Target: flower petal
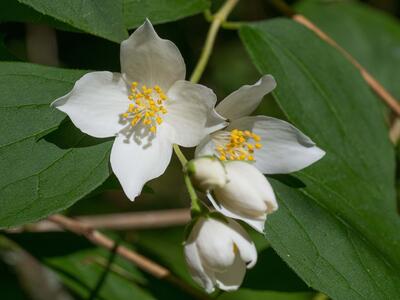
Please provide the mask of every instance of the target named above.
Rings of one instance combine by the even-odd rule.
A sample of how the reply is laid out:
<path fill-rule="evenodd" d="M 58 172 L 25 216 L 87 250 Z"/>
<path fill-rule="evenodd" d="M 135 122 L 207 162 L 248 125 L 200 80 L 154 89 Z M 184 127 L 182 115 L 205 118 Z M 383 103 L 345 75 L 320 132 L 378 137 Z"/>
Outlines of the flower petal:
<path fill-rule="evenodd" d="M 202 85 L 181 80 L 174 83 L 174 84 L 167 93 L 168 100 L 166 102 L 166 107 L 168 111 L 165 115 L 165 122 L 172 126 L 175 130 L 174 143 L 187 147 L 192 147 L 197 145 L 206 134 L 205 128 L 208 117 L 216 102 L 216 97 L 212 90 Z"/>
<path fill-rule="evenodd" d="M 209 134 L 221 129 L 222 129 L 229 125 L 229 122 L 223 117 L 217 113 L 215 109 L 213 109 L 208 116 L 206 126 L 206 134 Z"/>
<path fill-rule="evenodd" d="M 213 139 L 213 136 L 223 131 L 218 131 L 212 135 L 208 135 L 204 137 L 198 145 L 195 150 L 195 157 L 198 157 L 212 155 L 217 155 L 216 149 L 216 145 Z"/>
<path fill-rule="evenodd" d="M 257 231 L 261 233 L 264 233 L 265 224 L 266 216 L 263 216 L 259 218 L 252 218 L 240 215 L 236 213 L 225 207 L 216 200 L 215 199 L 211 193 L 207 193 L 207 197 L 215 209 L 226 217 L 235 219 L 240 220 L 246 223 L 250 226 Z"/>
<path fill-rule="evenodd" d="M 250 237 L 244 229 L 236 222 L 228 219 L 229 224 L 232 229 L 230 235 L 232 239 L 238 248 L 241 259 L 246 263 L 247 268 L 252 268 L 256 264 L 257 260 L 257 251 L 254 243 Z"/>
<path fill-rule="evenodd" d="M 197 237 L 198 231 L 201 225 L 198 222 L 194 227 L 187 240 L 184 245 L 184 249 L 185 259 L 190 273 L 195 282 L 196 282 L 200 285 L 205 289 L 207 293 L 212 293 L 214 290 L 214 279 L 212 273 L 206 270 L 202 264 L 201 260 L 195 241 Z"/>
<path fill-rule="evenodd" d="M 242 283 L 245 276 L 246 270 L 246 265 L 241 259 L 239 255 L 236 255 L 233 265 L 225 272 L 221 273 L 215 273 L 216 281 L 217 286 L 222 290 L 229 291 L 234 291 L 238 289 Z"/>
<path fill-rule="evenodd" d="M 270 92 L 276 87 L 276 82 L 274 78 L 270 75 L 265 75 L 258 81 L 252 85 L 245 85 L 229 95 L 217 105 L 216 110 L 220 115 L 230 120 L 233 120 L 241 117 L 250 115 L 257 107 L 260 103 L 263 97 Z"/>
<path fill-rule="evenodd" d="M 80 78 L 75 84 L 71 92 L 66 95 L 55 100 L 51 105 L 56 108 L 66 113 L 77 128 L 83 132 L 95 137 L 100 138 L 115 136 L 123 126 L 119 121 L 120 115 L 126 111 L 129 103 L 127 86 L 119 73 L 103 72 L 91 72 Z"/>
<path fill-rule="evenodd" d="M 222 272 L 234 263 L 235 256 L 233 242 L 228 233 L 230 230 L 226 224 L 219 220 L 212 218 L 207 218 L 202 225 L 199 231 L 196 242 L 201 259 L 205 266 L 215 272 Z"/>
<path fill-rule="evenodd" d="M 168 40 L 162 39 L 158 36 L 149 20 L 146 20 L 144 24 L 137 29 L 129 38 L 121 43 L 121 49 L 120 56 L 122 73 L 126 81 L 130 83 L 134 81 L 150 86 L 159 85 L 166 92 L 174 82 L 185 78 L 186 69 L 184 61 L 180 52 L 174 43 Z"/>
<path fill-rule="evenodd" d="M 164 126 L 159 126 L 156 136 L 150 135 L 147 128 L 140 127 L 136 128 L 132 136 L 118 135 L 114 142 L 111 153 L 110 159 L 112 168 L 128 198 L 133 201 L 140 193 L 143 187 L 146 182 L 163 174 L 170 161 L 172 153 L 172 144 L 168 135 L 170 130 Z"/>
<path fill-rule="evenodd" d="M 246 117 L 233 121 L 228 128 L 229 131 L 235 128 L 242 130 L 249 130 L 261 137 L 262 148 L 255 151 L 255 165 L 263 174 L 278 174 L 295 172 L 304 168 L 312 164 L 320 159 L 325 155 L 324 151 L 317 147 L 313 141 L 294 126 L 282 120 L 264 116 L 256 116 L 254 117 Z"/>

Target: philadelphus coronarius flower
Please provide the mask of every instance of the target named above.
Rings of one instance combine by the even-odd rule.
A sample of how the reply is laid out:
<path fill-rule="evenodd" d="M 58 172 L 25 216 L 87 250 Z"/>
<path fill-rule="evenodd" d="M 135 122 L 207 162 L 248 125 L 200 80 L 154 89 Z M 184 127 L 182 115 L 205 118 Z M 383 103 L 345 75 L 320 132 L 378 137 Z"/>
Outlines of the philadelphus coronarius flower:
<path fill-rule="evenodd" d="M 264 116 L 247 116 L 258 106 L 264 95 L 273 90 L 276 85 L 274 78 L 269 75 L 265 75 L 255 84 L 242 87 L 228 96 L 216 107 L 208 121 L 208 131 L 212 132 L 196 147 L 196 156 L 214 155 L 224 162 L 229 184 L 223 187 L 214 188 L 213 193 L 208 193 L 208 197 L 217 211 L 229 217 L 236 218 L 244 221 L 257 230 L 263 233 L 266 215 L 276 210 L 278 206 L 271 186 L 261 173 L 267 174 L 288 173 L 297 171 L 306 167 L 322 158 L 325 152 L 316 146 L 312 140 L 292 125 L 282 120 Z M 226 128 L 219 130 L 223 119 L 225 123 Z"/>
<path fill-rule="evenodd" d="M 276 83 L 272 75 L 266 75 L 253 85 L 246 85 L 229 95 L 217 105 L 209 120 L 208 131 L 212 132 L 196 147 L 196 156 L 215 155 L 223 161 L 234 160 L 248 161 L 253 163 L 255 167 L 265 174 L 290 173 L 304 168 L 317 161 L 324 156 L 325 152 L 318 148 L 313 141 L 299 130 L 287 122 L 272 117 L 260 116 L 249 116 L 257 107 L 264 96 L 276 87 Z M 225 121 L 225 129 L 216 131 L 221 126 L 221 121 Z"/>
<path fill-rule="evenodd" d="M 250 268 L 254 266 L 257 260 L 257 252 L 254 244 L 244 230 L 238 223 L 230 219 L 224 219 L 208 217 L 199 217 L 196 221 L 184 245 L 185 258 L 192 276 L 195 281 L 199 284 L 209 293 L 213 292 L 216 286 L 222 290 L 231 291 L 238 289 L 242 282 L 246 272 L 246 268 Z"/>
<path fill-rule="evenodd" d="M 119 180 L 127 196 L 132 200 L 138 195 L 146 182 L 161 175 L 171 160 L 173 143 L 186 147 L 196 146 L 204 136 L 204 129 L 207 119 L 216 102 L 216 96 L 212 91 L 204 86 L 185 81 L 185 65 L 179 50 L 171 41 L 162 39 L 158 36 L 149 20 L 140 27 L 126 40 L 122 42 L 120 51 L 121 73 L 101 72 L 88 73 L 78 80 L 70 93 L 54 101 L 52 105 L 67 114 L 75 125 L 83 132 L 98 138 L 115 137 L 110 159 L 112 168 Z"/>
<path fill-rule="evenodd" d="M 228 217 L 239 219 L 244 221 L 258 231 L 263 233 L 266 216 L 279 208 L 272 188 L 265 176 L 253 165 L 247 162 L 241 161 L 227 161 L 223 163 L 216 164 L 217 158 L 207 157 L 201 157 L 193 160 L 188 163 L 188 171 L 192 180 L 199 189 L 207 193 L 208 198 L 213 205 L 219 212 Z"/>

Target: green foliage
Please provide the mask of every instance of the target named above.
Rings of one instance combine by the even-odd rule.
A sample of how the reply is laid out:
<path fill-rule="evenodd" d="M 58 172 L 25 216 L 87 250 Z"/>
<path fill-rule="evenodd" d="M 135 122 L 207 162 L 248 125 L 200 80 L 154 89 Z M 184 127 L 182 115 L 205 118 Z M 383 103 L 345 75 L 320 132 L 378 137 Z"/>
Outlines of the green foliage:
<path fill-rule="evenodd" d="M 202 12 L 210 6 L 210 0 L 159 0 L 155 1 L 137 0 L 123 0 L 123 4 L 124 18 L 126 27 L 130 29 L 135 28 L 142 24 L 146 18 L 149 18 L 153 24 L 163 23 L 177 20 L 189 16 Z"/>
<path fill-rule="evenodd" d="M 0 22 L 11 21 L 25 22 L 46 23 L 63 30 L 74 31 L 82 31 L 118 43 L 127 38 L 128 34 L 127 29 L 131 29 L 140 26 L 147 17 L 155 24 L 164 23 L 173 21 L 202 12 L 210 6 L 210 0 L 161 0 L 153 1 L 137 0 L 103 0 L 100 2 L 96 0 L 74 0 L 70 1 L 36 0 L 2 0 L 0 4 Z"/>
<path fill-rule="evenodd" d="M 398 22 L 392 17 L 380 11 L 359 3 L 351 1 L 340 1 L 333 3 L 311 0 L 301 2 L 297 5 L 297 9 L 333 38 L 340 45 L 348 51 L 391 92 L 400 100 L 400 86 L 395 79 L 400 77 L 400 69 L 392 66 L 400 66 L 400 27 Z"/>
<path fill-rule="evenodd" d="M 399 294 L 400 244 L 399 234 L 400 222 L 395 210 L 394 191 L 394 157 L 378 101 L 369 89 L 356 69 L 337 52 L 304 27 L 291 21 L 280 19 L 243 27 L 240 33 L 249 53 L 260 72 L 274 74 L 278 84 L 274 97 L 291 122 L 309 135 L 328 154 L 317 164 L 297 174 L 306 187 L 296 189 L 274 182 L 280 202 L 280 210 L 267 221 L 267 239 L 286 262 L 311 286 L 326 293 L 331 297 L 341 299 L 394 297 Z"/>
<path fill-rule="evenodd" d="M 9 227 L 34 221 L 66 208 L 100 185 L 109 175 L 108 161 L 109 157 L 110 142 L 102 143 L 102 140 L 95 140 L 81 133 L 67 122 L 58 130 L 47 137 L 43 138 L 46 134 L 57 129 L 64 117 L 62 113 L 50 108 L 50 103 L 70 90 L 77 79 L 82 76 L 85 72 L 44 67 L 23 63 L 0 63 L 0 117 L 2 121 L 0 127 L 1 134 L 0 141 L 0 167 L 2 171 L 0 175 L 0 228 Z"/>

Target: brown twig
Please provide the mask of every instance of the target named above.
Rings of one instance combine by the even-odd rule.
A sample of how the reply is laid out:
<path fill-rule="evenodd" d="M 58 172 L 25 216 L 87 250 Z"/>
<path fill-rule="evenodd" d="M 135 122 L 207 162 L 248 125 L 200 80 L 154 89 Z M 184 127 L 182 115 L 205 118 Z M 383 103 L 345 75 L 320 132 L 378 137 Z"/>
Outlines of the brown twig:
<path fill-rule="evenodd" d="M 397 116 L 400 116 L 400 105 L 398 101 L 361 65 L 355 58 L 328 35 L 324 32 L 316 25 L 304 16 L 295 12 L 291 7 L 287 5 L 284 1 L 280 0 L 272 0 L 272 2 L 282 13 L 291 18 L 298 23 L 306 27 L 313 32 L 319 37 L 337 50 L 350 62 L 359 70 L 362 76 L 367 83 L 370 87 L 386 104 Z"/>
<path fill-rule="evenodd" d="M 292 19 L 310 29 L 323 40 L 335 48 L 355 66 L 360 72 L 364 79 L 370 87 L 387 105 L 390 108 L 400 117 L 400 105 L 398 101 L 375 79 L 354 57 L 343 48 L 334 41 L 334 40 L 321 30 L 313 23 L 308 19 L 302 15 L 298 14 L 292 16 Z"/>
<path fill-rule="evenodd" d="M 132 229 L 162 228 L 164 227 L 182 225 L 187 224 L 190 220 L 190 211 L 187 209 L 170 209 L 166 210 L 143 212 L 134 212 L 111 214 L 88 216 L 81 216 L 75 217 L 75 219 L 84 223 L 92 228 L 97 229 L 125 230 Z M 13 233 L 26 232 L 39 232 L 62 231 L 61 227 L 53 222 L 46 220 L 44 220 L 37 223 L 27 225 L 7 230 L 7 232 Z"/>
<path fill-rule="evenodd" d="M 173 275 L 169 270 L 154 262 L 142 255 L 126 247 L 119 245 L 115 249 L 116 253 L 131 262 L 144 271 L 159 279 L 165 280 L 177 286 L 182 290 L 197 299 L 203 300 L 210 299 L 208 296 L 202 293 Z M 83 236 L 94 244 L 110 250 L 115 248 L 115 242 L 100 232 L 92 228 L 83 222 L 72 219 L 62 215 L 57 214 L 49 217 L 48 219 L 63 228 L 76 234 Z"/>

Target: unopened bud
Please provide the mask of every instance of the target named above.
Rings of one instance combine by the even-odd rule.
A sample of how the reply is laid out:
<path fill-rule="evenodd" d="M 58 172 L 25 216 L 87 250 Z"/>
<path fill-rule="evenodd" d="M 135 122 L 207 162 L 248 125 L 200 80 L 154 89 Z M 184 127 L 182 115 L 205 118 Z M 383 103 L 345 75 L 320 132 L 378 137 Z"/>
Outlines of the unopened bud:
<path fill-rule="evenodd" d="M 206 157 L 200 157 L 192 160 L 187 164 L 186 169 L 195 187 L 200 190 L 204 192 L 211 190 L 217 187 L 221 188 L 227 184 L 227 176 L 224 165 L 215 157 L 208 156 Z"/>

